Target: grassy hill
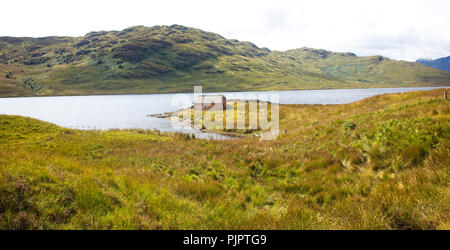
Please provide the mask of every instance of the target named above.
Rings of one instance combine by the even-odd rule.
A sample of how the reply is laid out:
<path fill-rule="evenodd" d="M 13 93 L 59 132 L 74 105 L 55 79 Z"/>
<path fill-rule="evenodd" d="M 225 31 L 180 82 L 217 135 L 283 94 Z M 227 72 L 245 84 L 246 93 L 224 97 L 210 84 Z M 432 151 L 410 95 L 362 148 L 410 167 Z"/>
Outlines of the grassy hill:
<path fill-rule="evenodd" d="M 250 137 L 226 141 L 213 141 L 194 139 L 182 134 L 167 134 L 142 130 L 120 131 L 84 131 L 67 129 L 33 119 L 15 116 L 0 116 L 0 229 L 285 229 L 450 229 L 449 151 L 450 147 L 450 101 L 442 99 L 442 90 L 383 95 L 344 105 L 280 105 L 280 128 L 288 131 L 273 141 L 263 141 Z"/>
<path fill-rule="evenodd" d="M 436 70 L 418 63 L 392 60 L 381 56 L 359 57 L 351 53 L 334 53 L 329 51 L 304 48 L 282 52 L 257 47 L 253 43 L 227 39 L 217 34 L 178 25 L 149 27 L 137 26 L 118 31 L 108 31 L 92 32 L 80 37 L 52 37 L 32 38 L 0 37 L 0 96 L 59 95 L 144 93 L 182 92 L 187 91 L 191 92 L 194 84 L 202 83 L 205 91 L 283 90 L 295 89 L 425 86 L 448 86 L 450 82 L 450 72 Z"/>

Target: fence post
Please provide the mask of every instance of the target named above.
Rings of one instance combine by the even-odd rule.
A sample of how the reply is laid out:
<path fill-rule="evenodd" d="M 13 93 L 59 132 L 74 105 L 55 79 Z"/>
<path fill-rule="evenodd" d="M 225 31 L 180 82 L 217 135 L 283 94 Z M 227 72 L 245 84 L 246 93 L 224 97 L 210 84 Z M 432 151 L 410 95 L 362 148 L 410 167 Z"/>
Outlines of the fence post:
<path fill-rule="evenodd" d="M 447 100 L 448 96 L 448 94 L 446 90 L 444 90 L 444 100 Z"/>

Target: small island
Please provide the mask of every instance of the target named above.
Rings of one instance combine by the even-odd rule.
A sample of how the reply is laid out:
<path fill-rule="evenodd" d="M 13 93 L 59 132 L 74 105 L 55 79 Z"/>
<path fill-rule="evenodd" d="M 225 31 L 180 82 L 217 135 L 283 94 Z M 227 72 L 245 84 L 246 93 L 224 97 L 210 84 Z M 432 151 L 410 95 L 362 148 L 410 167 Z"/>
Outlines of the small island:
<path fill-rule="evenodd" d="M 209 132 L 236 137 L 251 136 L 258 137 L 260 133 L 269 129 L 262 129 L 260 125 L 264 116 L 267 122 L 271 122 L 271 113 L 272 103 L 268 101 L 232 99 L 227 100 L 223 95 L 202 95 L 195 98 L 192 106 L 174 111 L 160 114 L 153 114 L 148 116 L 159 118 L 170 119 L 178 121 L 184 124 L 190 124 L 191 128 L 196 128 L 203 132 Z M 196 109 L 198 113 L 196 116 Z M 196 127 L 196 125 L 202 124 Z"/>

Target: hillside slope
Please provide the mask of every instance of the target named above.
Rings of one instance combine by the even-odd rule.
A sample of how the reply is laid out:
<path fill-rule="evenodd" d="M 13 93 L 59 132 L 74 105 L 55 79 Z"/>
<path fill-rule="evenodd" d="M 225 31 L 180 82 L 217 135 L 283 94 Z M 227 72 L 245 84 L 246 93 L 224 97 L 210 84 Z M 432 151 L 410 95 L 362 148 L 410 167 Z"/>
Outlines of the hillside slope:
<path fill-rule="evenodd" d="M 422 59 L 417 60 L 416 62 L 432 67 L 437 69 L 442 70 L 450 71 L 450 56 L 446 57 L 445 57 L 434 60 Z"/>
<path fill-rule="evenodd" d="M 252 43 L 226 39 L 220 35 L 178 25 L 149 27 L 137 26 L 118 31 L 91 32 L 81 37 L 54 37 L 32 38 L 0 37 L 0 96 L 45 95 L 142 93 L 152 93 L 192 91 L 192 85 L 202 83 L 205 91 L 283 90 L 298 89 L 412 86 L 448 86 L 450 82 L 450 72 L 435 70 L 418 63 L 392 60 L 380 56 L 358 57 L 351 53 L 335 53 L 328 51 L 305 48 L 281 52 L 258 47 Z"/>

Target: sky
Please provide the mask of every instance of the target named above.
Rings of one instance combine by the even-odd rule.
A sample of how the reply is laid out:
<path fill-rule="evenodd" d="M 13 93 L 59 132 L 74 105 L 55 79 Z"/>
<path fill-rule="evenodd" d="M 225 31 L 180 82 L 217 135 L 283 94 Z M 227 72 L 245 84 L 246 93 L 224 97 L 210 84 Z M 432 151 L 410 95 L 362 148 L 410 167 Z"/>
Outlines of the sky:
<path fill-rule="evenodd" d="M 271 1 L 261 0 L 229 0 L 225 1 L 211 0 L 167 0 L 161 1 L 139 0 L 67 0 L 63 1 L 43 0 L 16 0 L 1 2 L 0 27 L 0 36 L 29 36 L 33 37 L 52 36 L 81 36 L 91 31 L 110 30 L 121 30 L 130 26 L 141 25 L 149 26 L 178 24 L 217 33 L 229 39 L 235 39 L 252 42 L 260 47 L 266 47 L 272 50 L 285 50 L 306 47 L 342 52 L 353 52 L 360 56 L 381 55 L 394 59 L 413 61 L 419 58 L 437 58 L 450 56 L 450 0 L 291 0 L 275 0 Z"/>

